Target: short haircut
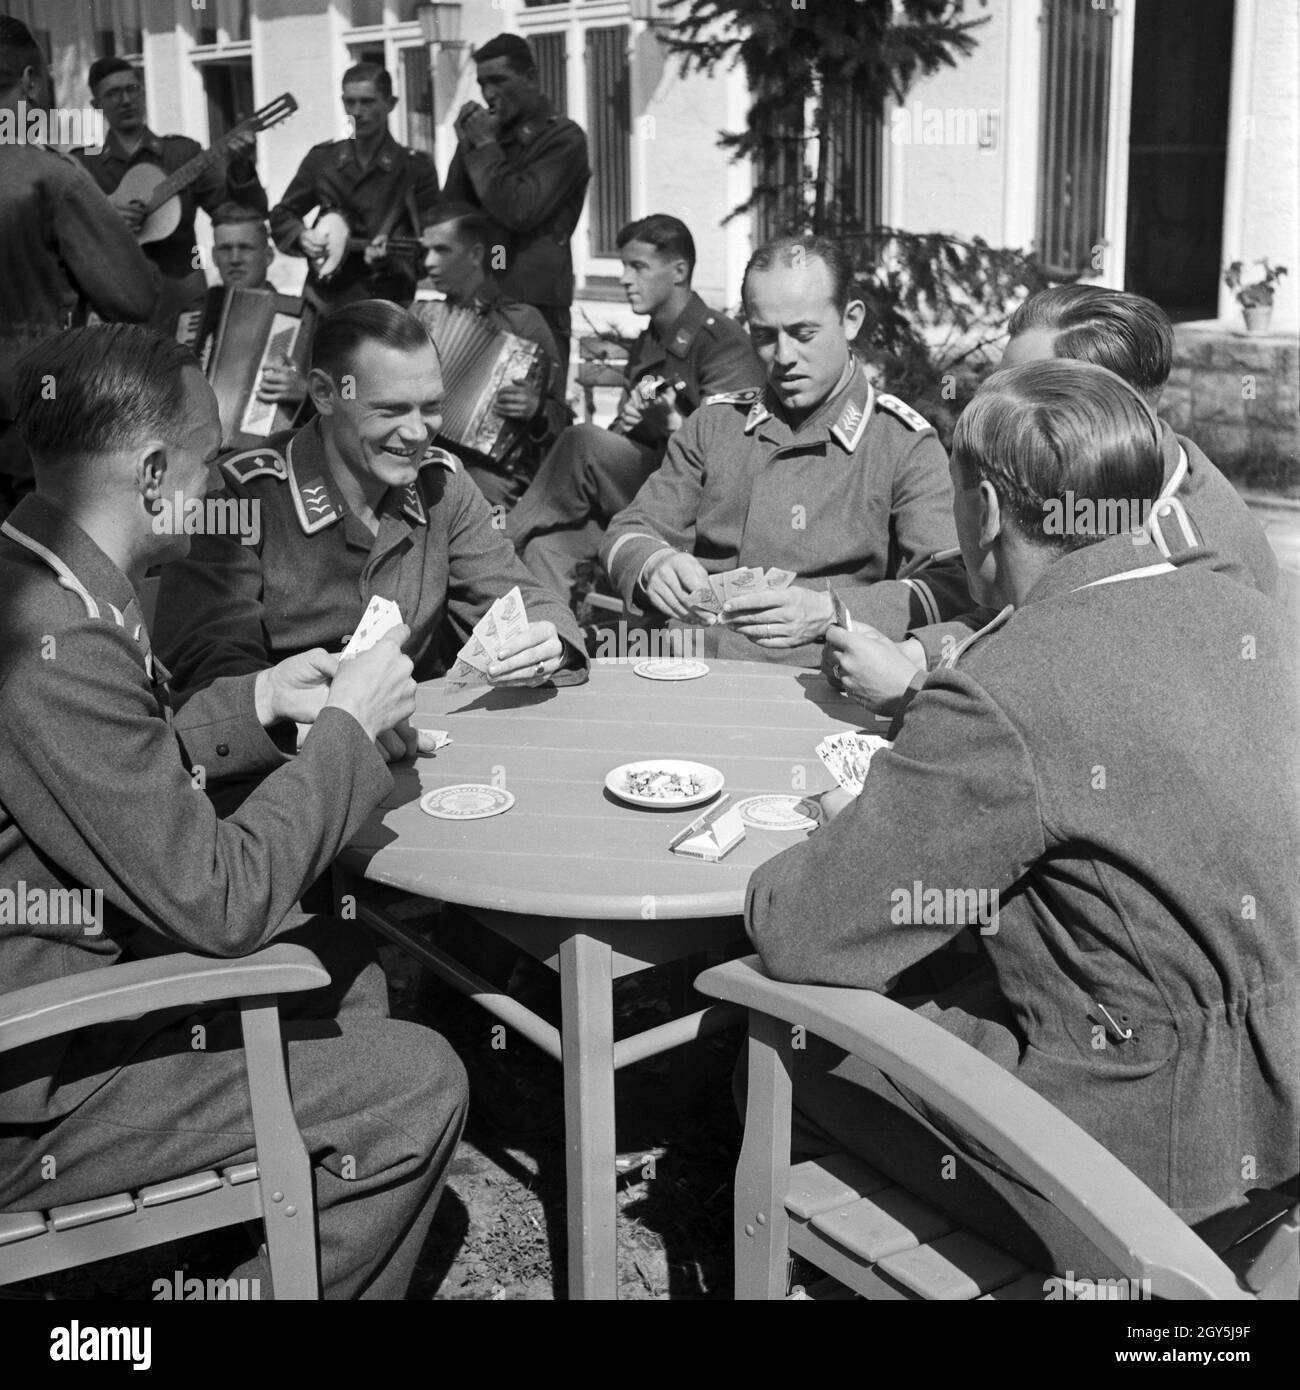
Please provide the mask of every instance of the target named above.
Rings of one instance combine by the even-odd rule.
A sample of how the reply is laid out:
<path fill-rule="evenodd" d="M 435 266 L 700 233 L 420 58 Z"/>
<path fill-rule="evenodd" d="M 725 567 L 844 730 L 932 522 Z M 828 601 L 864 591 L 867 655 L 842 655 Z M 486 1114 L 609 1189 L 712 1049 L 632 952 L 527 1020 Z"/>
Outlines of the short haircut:
<path fill-rule="evenodd" d="M 80 463 L 136 446 L 148 438 L 160 438 L 172 444 L 185 436 L 190 425 L 184 414 L 184 370 L 200 371 L 192 352 L 169 338 L 138 325 L 106 324 L 76 329 L 46 338 L 27 351 L 16 365 L 15 422 L 34 459 L 46 467 Z"/>
<path fill-rule="evenodd" d="M 135 76 L 137 70 L 123 58 L 114 56 L 97 59 L 89 68 L 87 76 L 87 84 L 93 96 L 97 94 L 97 88 L 106 78 L 121 72 L 125 72 Z"/>
<path fill-rule="evenodd" d="M 751 256 L 742 277 L 742 301 L 747 304 L 747 289 L 751 272 L 767 272 L 779 266 L 794 267 L 816 258 L 825 264 L 831 278 L 832 303 L 841 315 L 851 299 L 854 277 L 853 264 L 847 252 L 838 242 L 822 235 L 793 235 L 776 239 L 756 249 Z"/>
<path fill-rule="evenodd" d="M 652 246 L 663 255 L 673 259 L 685 259 L 688 269 L 687 283 L 692 278 L 696 257 L 695 243 L 688 228 L 680 219 L 666 214 L 653 214 L 627 224 L 617 233 L 616 246 L 620 251 L 628 243 L 635 240 Z"/>
<path fill-rule="evenodd" d="M 519 74 L 525 74 L 536 69 L 536 60 L 534 52 L 526 40 L 519 35 L 502 33 L 489 40 L 472 54 L 473 61 L 477 64 L 496 58 L 505 58 L 513 71 Z"/>
<path fill-rule="evenodd" d="M 423 349 L 432 346 L 432 340 L 423 325 L 404 309 L 389 300 L 369 299 L 345 305 L 327 314 L 317 326 L 311 346 L 310 368 L 322 370 L 336 385 L 344 373 L 353 368 L 357 352 L 365 346 L 376 345 L 407 352 Z"/>
<path fill-rule="evenodd" d="M 30 67 L 38 73 L 44 73 L 46 68 L 45 58 L 27 26 L 16 18 L 0 14 L 0 92 L 7 91 L 18 83 L 26 69 Z"/>
<path fill-rule="evenodd" d="M 223 226 L 248 224 L 257 226 L 265 234 L 270 236 L 266 218 L 257 210 L 251 207 L 231 201 L 227 201 L 219 206 L 211 215 L 211 225 L 213 229 Z"/>
<path fill-rule="evenodd" d="M 1173 366 L 1174 337 L 1172 325 L 1166 313 L 1149 298 L 1117 290 L 1079 283 L 1052 287 L 1031 297 L 1017 308 L 1008 326 L 1012 339 L 1035 329 L 1055 334 L 1052 349 L 1055 356 L 1094 363 L 1116 373 L 1155 404 Z"/>
<path fill-rule="evenodd" d="M 989 481 L 1019 532 L 1030 542 L 1065 551 L 1081 548 L 1128 529 L 1133 508 L 1155 501 L 1163 485 L 1162 435 L 1151 409 L 1135 389 L 1116 374 L 1100 366 L 1073 360 L 1052 360 L 1026 363 L 995 372 L 983 382 L 956 424 L 952 449 L 953 462 L 968 475 Z M 1079 502 L 1126 502 L 1126 507 L 1094 507 L 1097 517 L 1122 518 L 1114 530 L 1050 532 L 1044 525 L 1052 511 L 1072 517 Z"/>
<path fill-rule="evenodd" d="M 371 62 L 362 62 L 352 66 L 343 74 L 342 85 L 357 82 L 368 82 L 373 83 L 378 93 L 385 98 L 390 98 L 393 93 L 391 74 L 381 65 Z"/>
<path fill-rule="evenodd" d="M 495 241 L 501 240 L 499 229 L 483 210 L 463 201 L 440 203 L 422 220 L 425 227 L 450 225 L 455 236 L 463 243 L 481 243 L 486 250 Z"/>

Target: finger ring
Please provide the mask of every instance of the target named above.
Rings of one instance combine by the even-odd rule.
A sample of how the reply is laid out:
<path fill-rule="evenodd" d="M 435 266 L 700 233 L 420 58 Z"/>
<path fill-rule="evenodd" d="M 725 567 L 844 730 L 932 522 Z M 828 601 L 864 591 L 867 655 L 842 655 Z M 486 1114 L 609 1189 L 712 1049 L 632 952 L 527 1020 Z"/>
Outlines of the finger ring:
<path fill-rule="evenodd" d="M 537 673 L 539 676 L 542 675 L 545 669 L 545 661 L 540 661 L 537 666 Z"/>
<path fill-rule="evenodd" d="M 839 664 L 833 664 L 832 671 L 834 678 L 838 680 L 842 678 L 842 669 Z"/>

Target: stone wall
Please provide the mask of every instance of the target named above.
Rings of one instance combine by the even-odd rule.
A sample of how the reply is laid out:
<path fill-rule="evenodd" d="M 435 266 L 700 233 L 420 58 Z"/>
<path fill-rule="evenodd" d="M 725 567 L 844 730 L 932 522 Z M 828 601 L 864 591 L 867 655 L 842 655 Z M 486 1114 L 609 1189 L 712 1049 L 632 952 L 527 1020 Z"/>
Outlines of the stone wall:
<path fill-rule="evenodd" d="M 1238 486 L 1264 488 L 1300 496 L 1300 342 L 1295 334 L 1251 334 L 1212 324 L 1189 324 L 1176 327 L 1175 365 L 1158 410 L 1177 430 L 1194 440 Z"/>

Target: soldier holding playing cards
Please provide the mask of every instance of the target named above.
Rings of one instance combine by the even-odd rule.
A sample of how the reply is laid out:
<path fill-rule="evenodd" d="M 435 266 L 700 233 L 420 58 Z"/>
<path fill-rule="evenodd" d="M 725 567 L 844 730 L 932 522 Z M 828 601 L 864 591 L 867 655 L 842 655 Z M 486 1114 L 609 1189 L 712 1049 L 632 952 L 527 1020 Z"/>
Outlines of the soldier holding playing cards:
<path fill-rule="evenodd" d="M 566 607 L 533 579 L 493 521 L 486 501 L 453 454 L 429 446 L 440 422 L 442 387 L 438 355 L 425 329 L 410 314 L 388 301 L 370 300 L 347 306 L 326 317 L 315 335 L 307 387 L 319 417 L 298 432 L 271 437 L 265 447 L 238 454 L 222 463 L 223 498 L 250 506 L 259 523 L 249 535 L 196 535 L 189 559 L 164 569 L 154 635 L 182 692 L 204 687 L 217 676 L 266 668 L 290 654 L 317 647 L 335 651 L 355 632 L 375 595 L 393 602 L 411 632 L 403 645 L 420 680 L 439 675 L 476 631 L 489 635 L 479 677 L 487 685 L 535 685 L 554 678 L 565 684 L 585 679 L 586 659 L 578 629 Z M 508 625 L 482 626 L 491 608 L 518 588 Z"/>
<path fill-rule="evenodd" d="M 833 587 L 865 621 L 897 638 L 918 623 L 956 615 L 970 604 L 952 520 L 952 493 L 944 450 L 927 422 L 896 397 L 876 393 L 849 348 L 866 315 L 864 303 L 851 297 L 852 267 L 842 249 L 825 237 L 794 237 L 758 249 L 747 267 L 743 291 L 752 340 L 768 375 L 767 388 L 712 396 L 673 436 L 663 465 L 610 525 L 601 559 L 629 605 L 648 604 L 679 624 L 704 624 L 704 653 L 816 666 L 834 611 Z"/>

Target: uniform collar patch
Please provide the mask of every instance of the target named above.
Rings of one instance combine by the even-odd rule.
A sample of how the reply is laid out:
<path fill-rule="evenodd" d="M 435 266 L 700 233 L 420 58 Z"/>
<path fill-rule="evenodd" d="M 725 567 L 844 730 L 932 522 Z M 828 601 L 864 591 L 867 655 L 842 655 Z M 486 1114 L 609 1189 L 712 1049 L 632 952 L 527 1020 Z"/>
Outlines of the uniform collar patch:
<path fill-rule="evenodd" d="M 335 502 L 323 470 L 311 456 L 312 450 L 308 451 L 306 457 L 295 457 L 295 447 L 302 435 L 296 435 L 290 442 L 287 450 L 289 483 L 295 508 L 302 531 L 307 535 L 315 534 L 342 519 L 344 510 Z"/>
<path fill-rule="evenodd" d="M 760 397 L 751 407 L 744 424 L 743 432 L 748 435 L 761 424 L 773 417 L 772 412 L 767 406 L 764 400 Z"/>
<path fill-rule="evenodd" d="M 416 483 L 412 483 L 407 485 L 402 494 L 402 513 L 416 525 L 427 525 L 427 514 Z"/>
<path fill-rule="evenodd" d="M 459 471 L 462 465 L 457 457 L 447 450 L 435 445 L 430 445 L 420 464 L 421 469 L 433 465 L 438 465 L 453 473 Z"/>
<path fill-rule="evenodd" d="M 864 372 L 858 371 L 846 389 L 844 403 L 835 422 L 830 428 L 830 434 L 840 443 L 847 453 L 852 454 L 858 447 L 874 406 L 874 391 Z"/>

